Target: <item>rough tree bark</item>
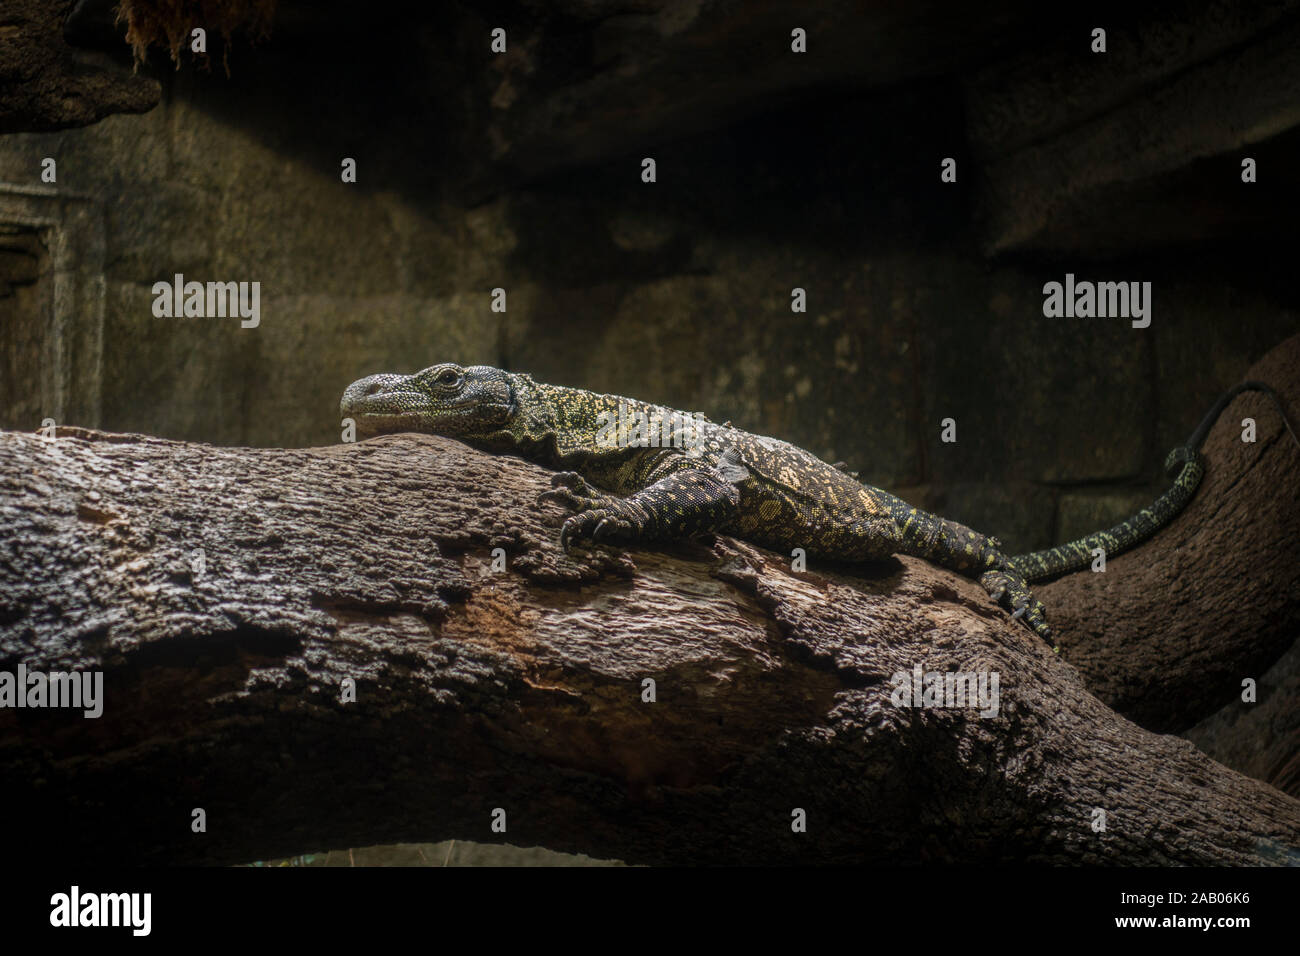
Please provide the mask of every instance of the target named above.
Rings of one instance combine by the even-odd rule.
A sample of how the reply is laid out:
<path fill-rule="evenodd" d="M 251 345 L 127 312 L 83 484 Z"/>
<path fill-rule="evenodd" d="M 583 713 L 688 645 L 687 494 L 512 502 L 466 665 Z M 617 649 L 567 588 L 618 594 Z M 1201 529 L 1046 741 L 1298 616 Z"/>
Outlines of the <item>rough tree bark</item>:
<path fill-rule="evenodd" d="M 0 134 L 31 130 L 51 130 L 88 125 L 116 112 L 139 113 L 153 108 L 159 101 L 162 89 L 156 79 L 136 74 L 106 53 L 71 46 L 64 37 L 69 15 L 76 5 L 75 0 L 7 0 L 0 8 Z"/>
<path fill-rule="evenodd" d="M 13 848 L 89 861 L 236 862 L 341 846 L 458 838 L 550 847 L 637 862 L 855 862 L 1032 860 L 1057 863 L 1252 864 L 1300 861 L 1300 801 L 1216 764 L 1185 741 L 1140 729 L 1089 694 L 1079 672 L 992 605 L 976 584 L 914 559 L 871 568 L 793 573 L 786 559 L 730 539 L 664 551 L 560 553 L 555 543 L 556 506 L 532 507 L 549 473 L 517 459 L 487 456 L 442 438 L 409 435 L 308 450 L 230 449 L 65 429 L 56 440 L 0 432 L 0 669 L 103 669 L 106 703 L 98 720 L 52 710 L 0 709 L 0 758 Z M 894 706 L 892 674 L 924 671 L 997 671 L 1001 683 L 998 712 Z M 339 702 L 344 678 L 357 681 L 357 702 Z M 807 811 L 808 832 L 791 832 L 793 808 Z M 206 810 L 207 832 L 191 833 L 191 812 Z M 492 571 L 492 548 L 508 554 L 509 571 Z M 507 833 L 492 832 L 493 809 L 506 810 Z M 644 678 L 656 680 L 657 702 L 642 702 Z"/>

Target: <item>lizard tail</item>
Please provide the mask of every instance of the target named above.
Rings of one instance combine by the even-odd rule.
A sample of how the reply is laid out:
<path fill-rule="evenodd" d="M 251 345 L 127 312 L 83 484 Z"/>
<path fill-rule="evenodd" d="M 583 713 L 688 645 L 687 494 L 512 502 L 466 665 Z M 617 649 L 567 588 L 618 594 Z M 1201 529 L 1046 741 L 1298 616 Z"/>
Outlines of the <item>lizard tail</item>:
<path fill-rule="evenodd" d="M 1204 474 L 1204 463 L 1200 449 L 1212 426 L 1231 401 L 1244 391 L 1252 390 L 1266 393 L 1276 405 L 1286 430 L 1300 447 L 1300 440 L 1281 397 L 1266 383 L 1246 380 L 1224 393 L 1206 415 L 1186 443 L 1173 449 L 1165 461 L 1166 474 L 1174 479 L 1173 485 L 1149 506 L 1130 518 L 1106 531 L 1098 532 L 1053 548 L 1011 557 L 1008 564 L 1030 583 L 1091 567 L 1095 548 L 1103 548 L 1107 557 L 1129 549 L 1147 540 L 1176 517 L 1192 498 Z"/>

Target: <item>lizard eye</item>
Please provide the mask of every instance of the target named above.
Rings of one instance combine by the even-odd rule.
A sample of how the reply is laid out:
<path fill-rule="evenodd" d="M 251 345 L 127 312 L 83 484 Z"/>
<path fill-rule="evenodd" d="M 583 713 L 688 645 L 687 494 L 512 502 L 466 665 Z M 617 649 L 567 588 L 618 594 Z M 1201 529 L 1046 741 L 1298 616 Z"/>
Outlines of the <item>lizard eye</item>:
<path fill-rule="evenodd" d="M 435 383 L 444 386 L 452 386 L 458 384 L 461 377 L 460 373 L 454 369 L 445 369 L 435 377 Z"/>

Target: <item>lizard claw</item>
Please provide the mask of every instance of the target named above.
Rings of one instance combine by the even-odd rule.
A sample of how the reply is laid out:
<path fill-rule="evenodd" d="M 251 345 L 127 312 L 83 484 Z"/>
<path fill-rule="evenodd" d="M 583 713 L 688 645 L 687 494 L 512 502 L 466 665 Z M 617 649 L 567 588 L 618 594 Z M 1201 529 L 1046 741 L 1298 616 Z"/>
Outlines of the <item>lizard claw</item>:
<path fill-rule="evenodd" d="M 560 541 L 562 548 L 567 551 L 572 540 L 576 538 L 588 538 L 594 543 L 615 537 L 624 538 L 635 538 L 645 525 L 645 516 L 635 508 L 630 508 L 619 499 L 611 499 L 603 507 L 584 510 L 566 519 L 561 529 Z"/>
<path fill-rule="evenodd" d="M 980 582 L 994 601 L 1011 612 L 1012 619 L 1020 620 L 1036 634 L 1057 649 L 1050 628 L 1046 620 L 1044 605 L 1034 597 L 1022 575 L 1010 569 L 999 569 L 987 572 L 980 577 Z"/>
<path fill-rule="evenodd" d="M 582 535 L 582 523 L 579 516 L 573 516 L 565 520 L 560 531 L 559 541 L 562 550 L 567 553 L 571 550 L 570 546 L 573 539 Z"/>
<path fill-rule="evenodd" d="M 554 473 L 551 479 L 551 488 L 558 488 L 562 486 L 579 494 L 588 495 L 592 494 L 592 490 L 580 473 L 572 471 Z"/>
<path fill-rule="evenodd" d="M 586 537 L 596 540 L 598 536 L 600 526 L 610 518 L 608 512 L 602 509 L 591 510 L 587 509 L 566 519 L 561 529 L 560 542 L 563 550 L 568 551 L 570 542 L 575 538 Z"/>
<path fill-rule="evenodd" d="M 551 477 L 552 490 L 541 493 L 536 500 L 537 506 L 550 501 L 576 512 L 580 512 L 595 507 L 605 496 L 593 489 L 577 472 L 558 472 Z"/>
<path fill-rule="evenodd" d="M 556 502 L 567 508 L 576 509 L 586 502 L 567 489 L 560 489 L 543 492 L 536 499 L 537 506 L 549 501 Z"/>

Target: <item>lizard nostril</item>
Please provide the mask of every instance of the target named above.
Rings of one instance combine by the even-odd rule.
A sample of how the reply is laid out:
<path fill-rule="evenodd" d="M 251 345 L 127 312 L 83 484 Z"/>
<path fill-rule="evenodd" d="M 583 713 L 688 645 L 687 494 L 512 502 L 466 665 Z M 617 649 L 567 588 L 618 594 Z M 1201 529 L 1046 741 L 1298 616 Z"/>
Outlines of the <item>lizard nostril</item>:
<path fill-rule="evenodd" d="M 373 382 L 365 389 L 364 396 L 370 396 L 379 393 L 382 389 L 382 383 L 378 382 Z"/>

